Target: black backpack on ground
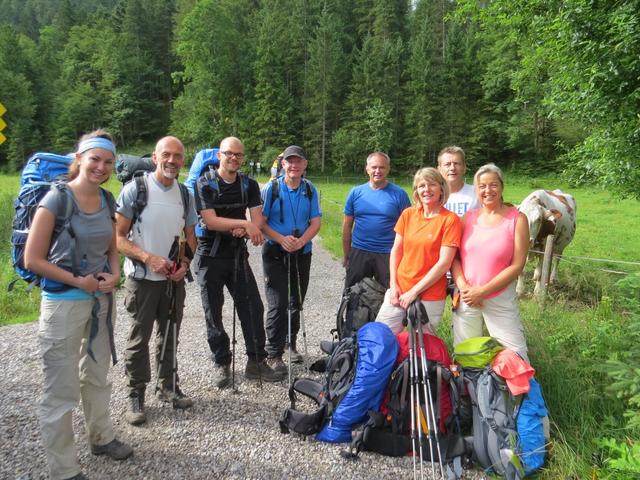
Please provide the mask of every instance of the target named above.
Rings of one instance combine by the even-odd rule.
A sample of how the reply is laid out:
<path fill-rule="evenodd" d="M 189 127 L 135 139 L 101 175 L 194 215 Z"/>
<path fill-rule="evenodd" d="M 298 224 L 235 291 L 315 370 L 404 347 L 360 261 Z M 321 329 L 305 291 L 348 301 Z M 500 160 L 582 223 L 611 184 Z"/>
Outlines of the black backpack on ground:
<path fill-rule="evenodd" d="M 377 411 L 370 411 L 368 420 L 352 441 L 349 451 L 343 453 L 344 457 L 354 458 L 361 451 L 369 451 L 396 457 L 408 455 L 412 450 L 411 425 L 411 383 L 409 358 L 406 358 L 396 367 L 391 376 L 387 391 L 387 415 Z M 430 384 L 437 425 L 446 424 L 446 433 L 439 430 L 437 434 L 443 463 L 446 467 L 447 477 L 455 479 L 461 476 L 463 467 L 470 453 L 461 433 L 458 415 L 459 396 L 457 384 L 450 370 L 437 362 L 430 360 L 428 364 Z M 453 408 L 453 414 L 442 422 L 440 418 L 441 379 L 449 385 L 449 393 Z M 423 432 L 422 454 L 425 461 L 438 461 L 438 452 L 433 441 L 430 446 L 428 433 Z M 419 404 L 425 413 L 427 401 L 424 397 L 424 388 L 419 388 Z"/>
<path fill-rule="evenodd" d="M 337 334 L 339 339 L 343 339 L 352 335 L 361 327 L 366 323 L 374 321 L 383 302 L 385 292 L 386 288 L 373 278 L 365 277 L 364 279 L 348 288 L 343 294 L 341 302 L 337 312 L 336 325 Z"/>
<path fill-rule="evenodd" d="M 326 365 L 326 378 L 324 384 L 311 379 L 299 378 L 294 380 L 289 390 L 289 396 L 291 403 L 291 408 L 286 409 L 279 420 L 280 429 L 282 433 L 294 432 L 306 436 L 318 433 L 330 419 L 337 406 L 349 390 L 354 380 L 357 354 L 357 345 L 354 337 L 349 337 L 340 341 L 335 347 Z M 318 407 L 313 413 L 305 413 L 295 409 L 297 398 L 296 394 L 301 394 L 317 403 Z"/>

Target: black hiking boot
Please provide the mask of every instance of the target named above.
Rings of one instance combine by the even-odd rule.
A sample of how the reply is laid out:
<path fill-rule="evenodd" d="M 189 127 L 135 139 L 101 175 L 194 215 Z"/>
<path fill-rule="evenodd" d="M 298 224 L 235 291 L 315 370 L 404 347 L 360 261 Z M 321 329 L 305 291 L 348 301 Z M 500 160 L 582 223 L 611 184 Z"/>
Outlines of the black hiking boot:
<path fill-rule="evenodd" d="M 125 414 L 125 418 L 128 423 L 132 425 L 140 425 L 146 422 L 146 415 L 144 411 L 144 392 L 136 391 L 130 392 L 129 399 L 130 403 L 127 411 Z"/>
<path fill-rule="evenodd" d="M 230 365 L 222 365 L 214 364 L 214 383 L 218 389 L 223 389 L 231 387 L 232 383 L 232 376 L 231 372 Z"/>
<path fill-rule="evenodd" d="M 278 382 L 284 380 L 287 372 L 276 372 L 267 364 L 265 360 L 259 361 L 259 362 L 254 359 L 248 359 L 245 370 L 245 378 L 252 380 L 261 380 L 267 382 Z"/>

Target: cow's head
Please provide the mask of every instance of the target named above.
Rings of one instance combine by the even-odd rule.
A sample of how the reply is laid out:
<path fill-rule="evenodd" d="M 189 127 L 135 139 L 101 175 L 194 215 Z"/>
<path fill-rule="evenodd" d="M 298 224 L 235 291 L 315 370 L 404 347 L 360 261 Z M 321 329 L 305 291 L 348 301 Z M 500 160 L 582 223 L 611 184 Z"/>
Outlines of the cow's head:
<path fill-rule="evenodd" d="M 520 212 L 524 213 L 528 220 L 530 241 L 530 248 L 537 244 L 541 244 L 549 234 L 554 234 L 557 220 L 563 215 L 557 209 L 548 209 L 543 206 L 539 198 L 534 196 L 526 199 L 518 208 Z"/>

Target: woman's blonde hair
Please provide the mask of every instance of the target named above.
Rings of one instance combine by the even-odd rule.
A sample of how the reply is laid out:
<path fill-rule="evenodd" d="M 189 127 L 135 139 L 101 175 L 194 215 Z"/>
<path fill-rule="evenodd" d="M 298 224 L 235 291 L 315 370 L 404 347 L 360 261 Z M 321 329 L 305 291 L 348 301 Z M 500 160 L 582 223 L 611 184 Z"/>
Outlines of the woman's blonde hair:
<path fill-rule="evenodd" d="M 93 138 L 103 138 L 110 141 L 114 144 L 114 140 L 111 134 L 106 130 L 101 128 L 85 134 L 80 137 L 78 141 L 78 145 L 84 141 Z M 69 168 L 68 179 L 70 181 L 76 178 L 79 174 L 80 165 L 79 162 L 74 160 L 71 164 Z"/>
<path fill-rule="evenodd" d="M 412 191 L 412 195 L 415 205 L 417 206 L 421 204 L 417 191 L 418 184 L 423 181 L 428 182 L 434 182 L 439 184 L 441 188 L 440 203 L 443 207 L 449 198 L 449 188 L 447 183 L 438 170 L 432 167 L 426 167 L 417 171 L 414 176 Z"/>

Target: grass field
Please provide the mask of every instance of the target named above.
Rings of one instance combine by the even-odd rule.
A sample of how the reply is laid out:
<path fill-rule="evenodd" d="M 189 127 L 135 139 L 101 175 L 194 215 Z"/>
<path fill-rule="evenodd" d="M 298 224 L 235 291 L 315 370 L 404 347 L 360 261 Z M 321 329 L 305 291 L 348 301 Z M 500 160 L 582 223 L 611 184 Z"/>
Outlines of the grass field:
<path fill-rule="evenodd" d="M 615 199 L 606 192 L 580 188 L 570 188 L 556 178 L 527 179 L 506 174 L 505 200 L 517 204 L 531 191 L 540 188 L 560 188 L 573 194 L 577 202 L 578 227 L 575 239 L 565 251 L 565 255 L 610 260 L 606 262 L 577 259 L 563 260 L 560 265 L 559 283 L 551 290 L 546 309 L 542 312 L 532 300 L 526 298 L 521 301 L 522 314 L 530 350 L 531 359 L 544 390 L 551 415 L 552 443 L 548 465 L 537 479 L 640 478 L 640 467 L 624 456 L 638 446 L 639 431 L 625 428 L 625 394 L 618 398 L 607 390 L 611 383 L 604 366 L 606 361 L 618 352 L 622 357 L 635 337 L 628 335 L 639 318 L 630 314 L 632 305 L 640 304 L 638 300 L 624 295 L 615 283 L 625 275 L 602 271 L 613 270 L 629 273 L 640 286 L 639 265 L 617 264 L 613 260 L 640 261 L 637 235 L 640 230 L 640 203 L 636 201 Z M 13 210 L 5 207 L 0 213 L 0 237 L 5 239 L 0 250 L 0 325 L 33 320 L 37 317 L 38 291 L 26 293 L 24 282 L 18 284 L 16 292 L 7 294 L 5 286 L 13 276 L 9 254 L 10 224 Z M 322 240 L 324 244 L 337 258 L 341 257 L 341 226 L 343 205 L 349 189 L 355 184 L 367 181 L 364 177 L 343 183 L 320 177 L 314 179 L 320 193 L 323 211 Z M 0 203 L 10 205 L 17 190 L 18 176 L 0 176 Z M 446 313 L 438 333 L 451 345 L 450 314 Z M 120 184 L 113 178 L 106 186 L 115 193 L 119 192 Z M 410 179 L 395 178 L 396 182 L 409 191 Z M 615 448 L 603 448 L 603 442 L 609 438 L 616 439 Z"/>

